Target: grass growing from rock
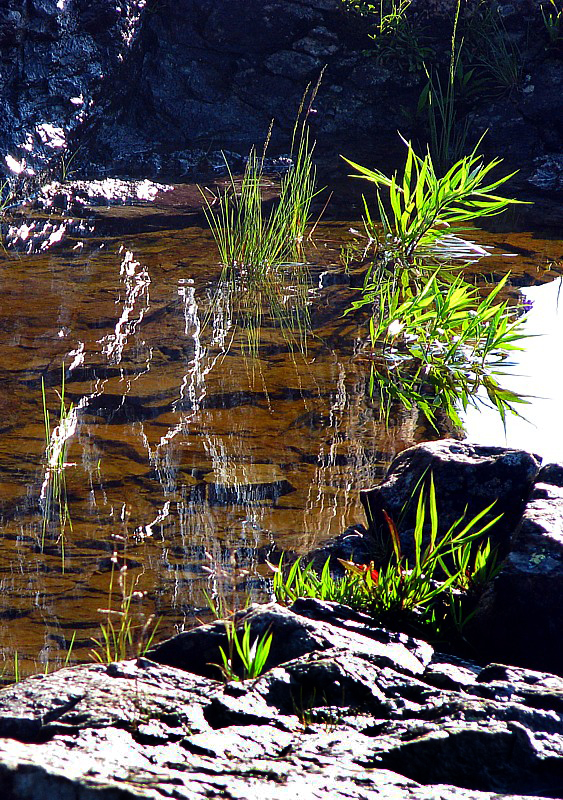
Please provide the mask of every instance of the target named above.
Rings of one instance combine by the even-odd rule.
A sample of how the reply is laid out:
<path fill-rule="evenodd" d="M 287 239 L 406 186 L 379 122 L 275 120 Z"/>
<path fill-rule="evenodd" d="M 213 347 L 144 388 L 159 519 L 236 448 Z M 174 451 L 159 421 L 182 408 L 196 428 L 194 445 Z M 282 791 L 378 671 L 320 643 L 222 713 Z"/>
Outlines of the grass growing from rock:
<path fill-rule="evenodd" d="M 251 643 L 251 631 L 249 622 L 244 622 L 241 635 L 234 620 L 227 620 L 224 625 L 227 636 L 227 650 L 219 647 L 222 663 L 217 665 L 221 671 L 226 681 L 241 681 L 258 677 L 262 674 L 270 651 L 273 635 L 267 631 L 260 637 L 256 637 Z"/>
<path fill-rule="evenodd" d="M 395 522 L 384 511 L 392 547 L 392 557 L 380 564 L 362 564 L 340 560 L 345 572 L 343 577 L 334 577 L 328 558 L 319 574 L 310 563 L 303 567 L 300 558 L 286 571 L 281 563 L 274 571 L 273 590 L 278 602 L 292 602 L 301 597 L 312 597 L 346 604 L 356 609 L 370 613 L 379 623 L 421 632 L 430 632 L 431 636 L 439 638 L 454 630 L 460 631 L 471 615 L 467 602 L 491 580 L 496 571 L 496 554 L 485 535 L 501 517 L 487 518 L 495 504 L 489 505 L 469 520 L 459 518 L 442 537 L 438 538 L 439 522 L 435 489 L 431 476 L 427 493 L 421 488 L 418 495 L 415 526 L 413 533 L 414 558 L 412 562 L 404 555 L 399 531 Z"/>

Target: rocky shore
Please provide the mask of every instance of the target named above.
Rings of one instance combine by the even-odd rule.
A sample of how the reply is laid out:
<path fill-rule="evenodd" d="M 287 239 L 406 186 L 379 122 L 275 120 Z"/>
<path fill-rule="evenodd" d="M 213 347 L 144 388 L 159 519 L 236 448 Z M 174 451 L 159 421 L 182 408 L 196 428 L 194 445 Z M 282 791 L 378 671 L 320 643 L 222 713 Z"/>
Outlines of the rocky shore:
<path fill-rule="evenodd" d="M 310 119 L 319 157 L 344 176 L 339 154 L 382 166 L 404 157 L 397 131 L 418 140 L 428 121 L 417 110 L 427 77 L 423 64 L 447 69 L 455 4 L 454 0 L 414 1 L 409 13 L 416 22 L 415 34 L 392 42 L 382 55 L 373 39 L 373 19 L 351 12 L 341 0 L 212 0 L 64 0 L 5 1 L 0 9 L 0 155 L 6 176 L 24 192 L 49 178 L 134 178 L 182 182 L 212 171 L 223 163 L 222 150 L 235 166 L 253 145 L 261 146 L 274 119 L 271 155 L 287 152 L 296 115 L 305 87 L 323 77 Z M 483 146 L 488 156 L 505 158 L 509 169 L 519 169 L 519 194 L 535 198 L 535 206 L 520 208 L 520 213 L 542 225 L 560 224 L 563 205 L 563 148 L 561 106 L 561 39 L 550 43 L 538 0 L 490 3 L 499 19 L 483 29 L 484 38 L 501 37 L 487 77 L 469 85 L 470 127 L 475 140 L 487 130 Z"/>
<path fill-rule="evenodd" d="M 561 797 L 563 793 L 563 691 L 561 581 L 563 550 L 563 467 L 541 464 L 538 458 L 525 452 L 445 440 L 413 447 L 396 457 L 383 484 L 367 493 L 365 506 L 392 508 L 430 466 L 438 489 L 447 499 L 443 525 L 458 503 L 481 503 L 494 493 L 508 518 L 498 534 L 505 553 L 500 573 L 482 599 L 470 636 L 476 658 L 460 657 L 406 634 L 381 628 L 371 617 L 346 606 L 310 598 L 296 600 L 288 609 L 275 603 L 254 606 L 236 616 L 237 625 L 248 624 L 253 639 L 270 631 L 273 642 L 263 675 L 253 680 L 220 681 L 220 647 L 228 647 L 224 620 L 176 636 L 154 647 L 142 658 L 113 664 L 67 668 L 48 676 L 35 676 L 0 692 L 0 795 L 17 800 L 57 798 L 118 800 L 209 797 L 252 798 L 470 798 Z M 362 543 L 368 556 L 375 515 L 370 512 L 371 528 L 358 528 L 326 546 L 326 554 L 338 556 L 348 547 L 359 555 Z"/>

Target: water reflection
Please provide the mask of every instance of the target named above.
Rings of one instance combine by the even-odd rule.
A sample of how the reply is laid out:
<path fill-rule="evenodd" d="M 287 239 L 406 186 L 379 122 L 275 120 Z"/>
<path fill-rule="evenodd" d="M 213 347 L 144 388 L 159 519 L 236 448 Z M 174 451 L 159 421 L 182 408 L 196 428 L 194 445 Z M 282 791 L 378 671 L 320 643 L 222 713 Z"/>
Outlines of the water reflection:
<path fill-rule="evenodd" d="M 350 317 L 341 316 L 351 297 L 344 273 L 338 270 L 340 245 L 348 223 L 318 231 L 327 243 L 312 254 L 311 281 L 306 294 L 312 332 L 305 353 L 291 346 L 276 320 L 264 315 L 259 358 L 249 356 L 245 329 L 237 325 L 228 287 L 221 287 L 214 247 L 206 233 L 197 228 L 88 242 L 82 249 L 14 258 L 4 253 L 1 277 L 4 302 L 0 328 L 0 535 L 0 667 L 8 678 L 18 651 L 22 674 L 61 665 L 75 630 L 74 657 L 86 661 L 108 598 L 113 552 L 145 595 L 142 612 L 164 617 L 159 634 L 163 636 L 204 616 L 205 592 L 224 596 L 231 607 L 246 601 L 246 589 L 257 599 L 269 596 L 266 561 L 272 546 L 303 551 L 363 519 L 357 491 L 376 481 L 396 452 L 430 435 L 415 410 L 397 410 L 387 431 L 381 426 L 378 407 L 366 396 L 365 331 Z M 67 454 L 66 490 L 72 529 L 65 530 L 64 553 L 55 531 L 42 542 L 41 487 L 46 474 L 41 382 L 44 377 L 49 408 L 56 414 L 63 362 L 65 366 L 65 396 L 77 409 Z M 528 255 L 517 258 L 522 274 L 536 270 L 538 244 L 525 239 Z M 498 269 L 493 255 L 486 259 L 488 270 Z"/>
<path fill-rule="evenodd" d="M 360 350 L 361 333 L 339 317 L 347 300 L 342 289 L 332 286 L 306 298 L 315 300 L 315 333 L 305 354 L 291 347 L 276 321 L 264 315 L 260 359 L 247 354 L 246 330 L 235 325 L 230 287 L 220 287 L 213 248 L 197 228 L 170 234 L 94 244 L 79 251 L 4 260 L 4 285 L 7 303 L 0 333 L 0 372 L 3 382 L 3 425 L 0 434 L 1 535 L 0 546 L 0 655 L 9 676 L 17 650 L 22 673 L 60 666 L 75 629 L 74 657 L 85 660 L 105 608 L 114 552 L 146 594 L 146 614 L 164 615 L 162 635 L 192 623 L 205 605 L 204 591 L 224 594 L 232 605 L 245 602 L 242 589 L 262 598 L 268 594 L 266 559 L 271 545 L 302 550 L 358 521 L 357 490 L 380 475 L 386 461 L 412 438 L 414 421 L 402 422 L 381 437 L 377 410 L 365 396 L 365 375 L 352 356 Z M 40 497 L 46 469 L 40 377 L 44 377 L 50 412 L 55 413 L 65 363 L 65 396 L 74 406 L 66 460 L 76 465 L 65 473 L 68 508 L 72 524 L 62 542 L 55 530 L 42 541 Z M 326 258 L 337 264 L 337 251 Z"/>

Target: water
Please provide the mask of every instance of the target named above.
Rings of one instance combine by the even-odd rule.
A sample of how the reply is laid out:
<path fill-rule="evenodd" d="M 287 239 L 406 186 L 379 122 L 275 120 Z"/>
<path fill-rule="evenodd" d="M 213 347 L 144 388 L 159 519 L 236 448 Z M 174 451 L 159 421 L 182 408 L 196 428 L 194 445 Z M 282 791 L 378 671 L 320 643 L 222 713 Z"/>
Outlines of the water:
<path fill-rule="evenodd" d="M 524 288 L 521 292 L 531 307 L 526 316 L 523 330 L 529 338 L 525 343 L 525 349 L 516 355 L 516 365 L 511 376 L 504 381 L 504 385 L 526 397 L 529 404 L 521 406 L 521 418 L 510 414 L 504 427 L 501 419 L 494 415 L 483 415 L 471 408 L 466 419 L 466 432 L 471 440 L 482 443 L 495 442 L 537 453 L 545 463 L 552 462 L 563 463 L 563 426 L 561 418 L 561 398 L 563 394 L 563 376 L 561 350 L 563 339 L 563 297 L 561 293 L 561 277 L 544 285 Z"/>
<path fill-rule="evenodd" d="M 117 590 L 119 569 L 127 564 L 126 580 L 141 594 L 134 602 L 135 620 L 140 626 L 152 615 L 162 619 L 158 636 L 170 634 L 208 616 L 206 592 L 235 609 L 251 597 L 262 600 L 269 598 L 268 558 L 273 548 L 306 551 L 364 518 L 358 500 L 358 490 L 378 481 L 396 452 L 435 435 L 414 411 L 397 413 L 386 431 L 366 390 L 365 330 L 359 317 L 341 317 L 352 295 L 339 261 L 340 246 L 349 236 L 347 223 L 320 225 L 311 253 L 311 283 L 307 293 L 312 328 L 304 354 L 274 321 L 264 320 L 259 359 L 247 354 L 247 333 L 235 324 L 233 309 L 217 291 L 219 271 L 213 241 L 192 219 L 159 207 L 146 211 L 108 211 L 101 227 L 108 235 L 35 256 L 2 255 L 3 314 L 0 329 L 1 420 L 0 425 L 0 665 L 6 680 L 13 676 L 16 652 L 20 675 L 61 666 L 75 631 L 72 660 L 87 660 L 106 613 L 110 581 Z M 561 255 L 561 243 L 522 235 L 475 233 L 479 242 L 499 245 L 482 270 L 499 275 L 509 266 L 521 284 L 553 278 L 543 267 Z M 64 403 L 70 411 L 64 471 L 68 520 L 51 494 L 54 470 L 49 470 L 43 418 L 42 378 L 53 431 L 58 421 L 63 364 L 65 372 Z M 54 448 L 66 437 L 50 437 Z"/>

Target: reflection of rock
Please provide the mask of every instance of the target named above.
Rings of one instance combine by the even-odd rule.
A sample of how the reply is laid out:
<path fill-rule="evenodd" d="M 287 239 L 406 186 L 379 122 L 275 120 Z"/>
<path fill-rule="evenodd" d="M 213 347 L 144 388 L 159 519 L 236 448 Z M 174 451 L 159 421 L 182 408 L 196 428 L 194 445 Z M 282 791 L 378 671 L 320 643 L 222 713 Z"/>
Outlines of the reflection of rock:
<path fill-rule="evenodd" d="M 257 503 L 267 501 L 274 502 L 281 496 L 294 491 L 294 487 L 285 479 L 283 471 L 279 466 L 272 464 L 226 464 L 221 471 L 208 473 L 205 478 L 207 485 L 207 500 L 212 505 L 225 505 L 229 504 L 238 505 Z"/>
<path fill-rule="evenodd" d="M 29 254 L 43 252 L 62 244 L 70 236 L 75 237 L 85 237 L 93 234 L 94 226 L 87 221 L 79 219 L 57 219 L 53 220 L 29 220 L 20 224 L 11 225 L 7 228 L 4 239 L 5 246 L 10 249 Z"/>
<path fill-rule="evenodd" d="M 488 800 L 527 795 L 557 797 L 561 785 L 563 680 L 554 676 L 495 664 L 482 667 L 435 653 L 428 644 L 372 626 L 368 617 L 337 605 L 311 600 L 296 602 L 290 611 L 273 604 L 236 615 L 250 623 L 253 636 L 272 631 L 271 669 L 256 680 L 224 684 L 193 672 L 210 671 L 226 641 L 224 623 L 218 622 L 174 638 L 151 651 L 151 658 L 108 665 L 84 666 L 26 680 L 0 693 L 0 793 L 11 800 L 36 800 L 59 797 L 155 800 L 170 796 L 193 800 L 202 797 L 271 798 L 286 800 L 306 795 L 324 800 L 363 800 L 370 798 Z"/>
<path fill-rule="evenodd" d="M 207 500 L 210 505 L 239 505 L 260 503 L 267 501 L 274 502 L 280 497 L 294 491 L 294 487 L 286 480 L 282 480 L 265 483 L 256 483 L 229 485 L 214 483 L 207 484 Z"/>

